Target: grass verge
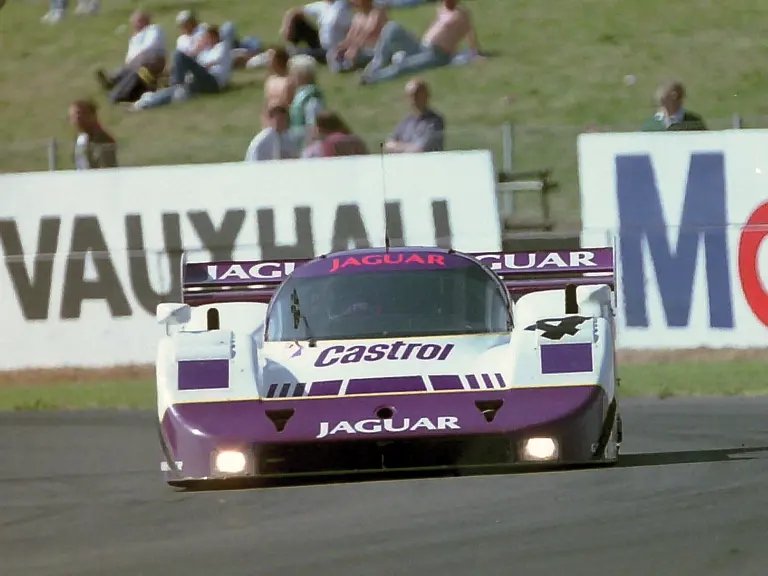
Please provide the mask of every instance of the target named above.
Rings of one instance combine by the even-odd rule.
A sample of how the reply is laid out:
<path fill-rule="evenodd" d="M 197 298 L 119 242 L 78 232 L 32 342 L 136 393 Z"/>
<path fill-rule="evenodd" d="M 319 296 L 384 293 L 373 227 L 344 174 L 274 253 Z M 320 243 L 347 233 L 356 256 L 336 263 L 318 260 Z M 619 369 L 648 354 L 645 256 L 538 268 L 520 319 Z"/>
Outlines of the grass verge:
<path fill-rule="evenodd" d="M 731 115 L 759 116 L 768 114 L 768 76 L 763 72 L 768 46 L 764 40 L 764 5 L 753 0 L 667 2 L 662 0 L 635 2 L 554 0 L 548 3 L 537 0 L 464 0 L 473 11 L 481 45 L 494 56 L 477 65 L 450 67 L 424 73 L 433 87 L 435 107 L 447 116 L 449 148 L 488 148 L 498 153 L 501 147 L 500 123 L 508 121 L 520 127 L 515 139 L 517 169 L 553 168 L 563 188 L 554 200 L 554 217 L 566 228 L 578 227 L 579 203 L 576 174 L 576 135 L 586 125 L 638 127 L 653 110 L 652 93 L 661 77 L 682 75 L 689 90 L 689 106 L 704 115 L 711 127 L 726 128 Z M 0 78 L 8 78 L 0 92 L 0 142 L 0 171 L 45 170 L 47 163 L 46 140 L 54 136 L 64 143 L 61 155 L 62 167 L 71 167 L 71 130 L 66 121 L 66 107 L 70 99 L 94 95 L 104 102 L 93 77 L 95 67 L 118 65 L 127 46 L 127 19 L 137 3 L 126 0 L 103 3 L 103 13 L 93 18 L 70 17 L 54 28 L 38 22 L 47 7 L 45 2 L 10 2 L 0 13 Z M 237 72 L 234 87 L 222 96 L 197 99 L 187 104 L 133 115 L 117 107 L 103 106 L 103 122 L 120 140 L 120 163 L 130 165 L 239 161 L 258 128 L 264 71 Z M 352 127 L 374 144 L 387 134 L 407 111 L 401 80 L 366 88 L 357 87 L 354 75 L 332 76 L 323 70 L 320 80 L 331 107 L 341 110 Z M 142 3 L 165 28 L 169 48 L 176 37 L 174 16 L 181 8 L 194 6 L 205 20 L 218 23 L 232 19 L 243 34 L 258 36 L 268 43 L 275 41 L 284 10 L 299 3 L 295 0 L 273 0 L 256 4 L 243 0 L 148 0 Z M 392 11 L 392 17 L 418 34 L 434 16 L 434 3 L 419 7 Z M 536 199 L 522 199 L 517 209 L 535 211 Z M 625 75 L 633 75 L 637 82 L 624 83 Z"/>
<path fill-rule="evenodd" d="M 621 392 L 623 397 L 719 396 L 752 395 L 768 395 L 768 364 L 757 360 L 749 361 L 736 359 L 728 361 L 676 363 L 626 364 L 621 367 Z M 154 381 L 148 378 L 135 378 L 122 380 L 65 382 L 36 384 L 19 381 L 0 386 L 0 411 L 103 409 L 155 409 Z"/>
<path fill-rule="evenodd" d="M 653 397 L 664 398 L 676 396 L 743 396 L 768 395 L 768 366 L 765 362 L 735 360 L 724 362 L 661 364 L 642 364 L 628 365 L 620 367 L 621 393 L 623 397 Z"/>
<path fill-rule="evenodd" d="M 150 380 L 124 380 L 116 381 L 46 384 L 31 386 L 17 384 L 0 387 L 0 411 L 84 410 L 99 409 L 155 409 L 155 395 L 154 382 Z"/>

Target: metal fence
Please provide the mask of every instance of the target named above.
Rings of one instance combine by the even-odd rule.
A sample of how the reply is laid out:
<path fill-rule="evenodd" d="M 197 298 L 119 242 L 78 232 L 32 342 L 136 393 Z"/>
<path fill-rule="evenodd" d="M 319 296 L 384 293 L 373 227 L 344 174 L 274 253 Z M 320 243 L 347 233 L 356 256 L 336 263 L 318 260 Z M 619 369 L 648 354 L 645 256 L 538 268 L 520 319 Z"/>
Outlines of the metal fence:
<path fill-rule="evenodd" d="M 492 152 L 496 169 L 500 171 L 550 169 L 560 188 L 552 202 L 553 216 L 560 230 L 573 230 L 579 227 L 578 167 L 576 144 L 578 135 L 588 131 L 611 132 L 630 132 L 639 130 L 637 125 L 587 126 L 540 126 L 508 123 L 504 125 L 448 128 L 445 138 L 446 148 L 451 150 L 472 149 L 486 149 Z M 121 167 L 157 165 L 229 162 L 242 160 L 253 134 L 238 131 L 240 135 L 213 140 L 192 137 L 181 142 L 170 136 L 166 138 L 160 134 L 144 137 L 118 138 L 118 160 Z M 73 169 L 73 141 L 62 142 L 53 139 L 0 145 L 0 171 L 10 172 Z M 709 130 L 719 130 L 737 128 L 768 128 L 768 117 L 742 117 L 735 115 L 729 118 L 706 119 Z M 538 198 L 522 195 L 514 208 L 521 214 L 538 211 Z M 373 153 L 389 134 L 361 134 Z"/>
<path fill-rule="evenodd" d="M 211 163 L 241 161 L 254 134 L 246 133 L 216 139 L 191 137 L 179 143 L 177 133 L 165 140 L 162 134 L 153 133 L 151 137 L 121 138 L 117 132 L 119 165 L 123 167 L 138 166 Z M 73 157 L 74 141 L 60 141 L 54 137 L 45 140 L 0 144 L 0 169 L 7 172 L 21 172 L 69 169 L 74 168 Z M 448 130 L 445 135 L 446 148 L 452 150 L 487 149 L 492 152 L 501 169 L 511 170 L 513 128 L 511 123 L 494 127 L 458 128 Z M 369 133 L 361 135 L 372 152 L 378 151 L 380 144 L 390 136 L 386 133 Z"/>

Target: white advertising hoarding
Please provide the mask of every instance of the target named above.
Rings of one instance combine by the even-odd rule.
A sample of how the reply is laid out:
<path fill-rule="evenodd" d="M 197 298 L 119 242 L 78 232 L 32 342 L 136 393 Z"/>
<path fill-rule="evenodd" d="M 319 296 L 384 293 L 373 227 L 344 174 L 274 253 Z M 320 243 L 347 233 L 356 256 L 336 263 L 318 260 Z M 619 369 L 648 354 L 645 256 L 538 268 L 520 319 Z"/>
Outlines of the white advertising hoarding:
<path fill-rule="evenodd" d="M 639 349 L 674 349 L 704 347 L 763 347 L 768 337 L 768 251 L 762 242 L 768 231 L 768 130 L 731 130 L 719 132 L 584 134 L 578 141 L 582 228 L 582 246 L 599 245 L 613 238 L 617 242 L 619 347 Z"/>
<path fill-rule="evenodd" d="M 5 262 L 0 274 L 1 370 L 69 366 L 107 366 L 154 362 L 157 327 L 153 319 L 157 303 L 178 298 L 181 252 L 187 251 L 188 260 L 306 258 L 340 249 L 385 245 L 385 212 L 391 245 L 443 246 L 468 251 L 500 251 L 501 237 L 496 201 L 494 171 L 490 151 L 474 151 L 386 156 L 367 156 L 254 163 L 135 168 L 91 171 L 0 175 L 0 244 Z"/>

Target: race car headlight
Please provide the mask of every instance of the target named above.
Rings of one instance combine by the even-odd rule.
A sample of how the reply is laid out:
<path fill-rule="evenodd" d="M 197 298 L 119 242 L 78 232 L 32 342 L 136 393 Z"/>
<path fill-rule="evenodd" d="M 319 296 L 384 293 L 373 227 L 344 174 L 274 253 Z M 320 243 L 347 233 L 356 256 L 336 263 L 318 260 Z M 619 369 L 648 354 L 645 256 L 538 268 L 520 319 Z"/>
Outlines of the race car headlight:
<path fill-rule="evenodd" d="M 558 454 L 558 447 L 557 443 L 553 438 L 547 437 L 528 438 L 523 445 L 523 457 L 525 460 L 542 461 L 557 459 Z"/>
<path fill-rule="evenodd" d="M 247 461 L 245 454 L 239 451 L 231 450 L 224 450 L 216 454 L 215 463 L 216 471 L 220 473 L 231 474 L 238 474 L 246 471 Z"/>

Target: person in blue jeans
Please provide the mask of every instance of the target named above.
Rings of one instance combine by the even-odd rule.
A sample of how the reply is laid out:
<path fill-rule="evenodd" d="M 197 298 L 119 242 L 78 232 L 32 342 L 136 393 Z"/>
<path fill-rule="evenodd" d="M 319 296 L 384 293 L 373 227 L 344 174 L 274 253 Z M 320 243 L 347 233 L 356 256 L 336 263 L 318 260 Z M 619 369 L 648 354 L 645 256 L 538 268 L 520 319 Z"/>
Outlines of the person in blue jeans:
<path fill-rule="evenodd" d="M 178 49 L 173 53 L 169 87 L 153 93 L 146 93 L 135 105 L 136 110 L 152 108 L 167 105 L 173 102 L 185 100 L 192 96 L 200 94 L 215 94 L 221 92 L 228 85 L 232 72 L 232 56 L 229 42 L 221 38 L 217 26 L 208 26 L 202 39 L 203 49 L 194 59 Z"/>
<path fill-rule="evenodd" d="M 52 24 L 60 22 L 64 17 L 69 6 L 69 0 L 49 0 L 49 11 L 41 18 L 42 22 Z M 100 0 L 79 0 L 74 12 L 78 15 L 93 15 L 99 12 L 100 8 Z"/>
<path fill-rule="evenodd" d="M 391 21 L 386 24 L 374 49 L 374 56 L 360 77 L 360 84 L 371 84 L 396 78 L 403 75 L 451 64 L 461 43 L 467 39 L 473 58 L 480 58 L 480 53 L 475 28 L 468 10 L 459 5 L 459 0 L 443 0 L 437 10 L 436 18 L 420 40 L 410 33 L 399 23 Z"/>
<path fill-rule="evenodd" d="M 221 40 L 227 42 L 233 52 L 233 67 L 243 66 L 248 59 L 261 52 L 263 48 L 261 40 L 257 37 L 252 36 L 240 38 L 233 22 L 228 21 L 219 26 L 219 35 Z M 183 10 L 176 16 L 176 22 L 181 33 L 177 39 L 176 49 L 193 57 L 197 54 L 197 43 L 204 34 L 209 24 L 200 22 L 194 10 Z"/>
<path fill-rule="evenodd" d="M 387 10 L 376 6 L 373 0 L 354 0 L 353 4 L 356 12 L 347 36 L 334 48 L 327 53 L 327 61 L 329 68 L 336 73 L 348 72 L 364 68 L 373 59 L 375 46 L 379 39 L 382 31 L 388 20 Z"/>

